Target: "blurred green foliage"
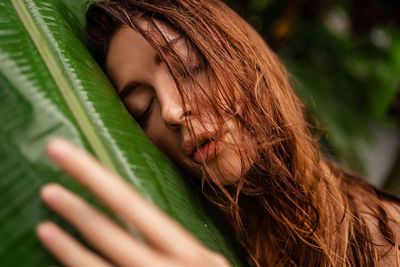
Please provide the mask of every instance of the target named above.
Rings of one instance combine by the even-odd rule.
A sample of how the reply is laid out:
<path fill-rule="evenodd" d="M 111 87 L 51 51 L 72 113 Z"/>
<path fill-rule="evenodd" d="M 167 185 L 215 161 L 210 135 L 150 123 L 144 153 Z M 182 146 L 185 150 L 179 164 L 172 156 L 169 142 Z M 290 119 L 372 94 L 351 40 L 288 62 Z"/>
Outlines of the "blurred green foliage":
<path fill-rule="evenodd" d="M 294 77 L 294 88 L 308 108 L 312 116 L 316 117 L 323 132 L 321 140 L 327 152 L 348 167 L 361 174 L 365 171 L 356 144 L 360 142 L 373 143 L 373 137 L 370 133 L 370 125 L 376 123 L 390 127 L 399 127 L 400 113 L 400 1 L 382 1 L 372 0 L 358 1 L 352 0 L 342 1 L 320 0 L 231 0 L 226 2 L 248 21 L 264 38 L 274 51 L 276 51 Z M 400 175 L 396 171 L 390 175 Z"/>

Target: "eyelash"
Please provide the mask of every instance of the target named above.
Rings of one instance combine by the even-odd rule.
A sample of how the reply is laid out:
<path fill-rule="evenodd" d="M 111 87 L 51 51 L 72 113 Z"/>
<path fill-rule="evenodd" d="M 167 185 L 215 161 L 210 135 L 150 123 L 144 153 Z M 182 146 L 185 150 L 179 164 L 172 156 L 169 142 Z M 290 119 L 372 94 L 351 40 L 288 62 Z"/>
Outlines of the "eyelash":
<path fill-rule="evenodd" d="M 205 66 L 205 63 L 203 62 L 201 63 L 196 66 L 191 70 L 193 73 L 197 73 L 203 70 L 204 70 Z"/>
<path fill-rule="evenodd" d="M 154 101 L 155 97 L 153 97 L 150 102 L 148 106 L 144 112 L 136 118 L 136 120 L 144 129 L 144 124 L 147 120 L 149 115 L 150 115 L 151 108 Z M 205 64 L 206 63 L 202 62 L 201 63 L 194 67 L 190 72 L 195 74 L 200 72 L 204 70 L 205 68 Z M 188 75 L 183 75 L 184 78 L 188 78 Z"/>
<path fill-rule="evenodd" d="M 204 62 L 202 62 L 200 63 L 190 70 L 191 73 L 196 74 L 204 70 L 206 66 Z M 182 75 L 184 79 L 189 78 L 189 75 L 187 73 L 183 73 L 183 75 Z"/>
<path fill-rule="evenodd" d="M 144 127 L 144 123 L 147 121 L 148 117 L 150 114 L 151 108 L 154 101 L 155 97 L 152 97 L 152 98 L 146 109 L 141 115 L 136 118 L 137 122 L 143 127 Z"/>

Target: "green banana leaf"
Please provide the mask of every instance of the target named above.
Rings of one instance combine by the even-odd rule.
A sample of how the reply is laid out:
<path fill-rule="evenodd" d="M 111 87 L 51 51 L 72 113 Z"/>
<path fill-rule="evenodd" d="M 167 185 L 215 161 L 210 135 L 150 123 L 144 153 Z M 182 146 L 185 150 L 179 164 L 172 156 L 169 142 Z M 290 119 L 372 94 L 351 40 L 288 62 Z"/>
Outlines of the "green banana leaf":
<path fill-rule="evenodd" d="M 41 246 L 34 233 L 37 222 L 48 219 L 61 223 L 67 230 L 76 235 L 74 230 L 44 206 L 38 195 L 39 188 L 45 183 L 55 181 L 78 193 L 92 203 L 107 211 L 79 185 L 51 164 L 45 155 L 44 146 L 49 137 L 56 135 L 65 137 L 94 154 L 102 163 L 125 178 L 147 198 L 197 236 L 207 247 L 226 256 L 234 266 L 242 266 L 244 261 L 239 258 L 230 239 L 231 235 L 223 234 L 209 216 L 209 211 L 198 191 L 191 189 L 187 181 L 163 154 L 153 145 L 124 108 L 109 81 L 84 46 L 83 25 L 86 0 L 0 0 L 0 207 L 0 266 L 47 266 L 57 264 L 56 260 Z"/>

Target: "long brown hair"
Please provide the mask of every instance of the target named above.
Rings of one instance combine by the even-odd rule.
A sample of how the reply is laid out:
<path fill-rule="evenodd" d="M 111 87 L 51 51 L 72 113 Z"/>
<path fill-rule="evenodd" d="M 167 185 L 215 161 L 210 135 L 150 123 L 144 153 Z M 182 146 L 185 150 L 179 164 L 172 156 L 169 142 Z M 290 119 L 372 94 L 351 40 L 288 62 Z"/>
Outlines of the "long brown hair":
<path fill-rule="evenodd" d="M 197 104 L 193 109 L 210 111 L 212 118 L 216 118 L 221 129 L 227 120 L 232 120 L 241 131 L 241 138 L 234 143 L 244 167 L 240 176 L 233 185 L 222 185 L 219 175 L 227 172 L 212 173 L 204 163 L 203 187 L 213 189 L 206 195 L 228 214 L 240 240 L 256 266 L 375 266 L 384 255 L 378 246 L 397 246 L 389 214 L 382 200 L 399 201 L 396 198 L 384 193 L 355 176 L 343 170 L 321 154 L 317 139 L 311 133 L 303 105 L 290 86 L 290 76 L 275 55 L 256 32 L 239 16 L 219 0 L 116 0 L 94 3 L 88 8 L 86 31 L 89 46 L 94 56 L 104 69 L 110 39 L 120 26 L 128 26 L 141 34 L 154 48 L 169 68 L 184 102 L 195 98 Z M 164 41 L 154 20 L 158 20 L 173 27 L 201 57 L 209 80 L 209 85 L 197 83 L 186 62 Z M 376 228 L 383 239 L 376 238 L 365 213 L 377 222 Z M 184 71 L 184 76 L 171 65 L 171 57 L 180 62 Z M 148 28 L 141 27 L 140 20 L 150 21 Z M 384 244 L 376 244 L 375 240 L 384 240 Z"/>

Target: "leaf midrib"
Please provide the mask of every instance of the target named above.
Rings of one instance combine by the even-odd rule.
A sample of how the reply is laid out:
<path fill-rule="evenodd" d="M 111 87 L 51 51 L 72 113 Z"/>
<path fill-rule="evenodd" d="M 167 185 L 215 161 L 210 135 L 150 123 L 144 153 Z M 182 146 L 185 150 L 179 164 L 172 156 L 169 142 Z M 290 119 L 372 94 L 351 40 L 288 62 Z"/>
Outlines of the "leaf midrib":
<path fill-rule="evenodd" d="M 85 136 L 98 159 L 105 165 L 113 171 L 117 172 L 116 166 L 106 149 L 85 111 L 85 110 L 74 91 L 74 90 L 67 77 L 63 74 L 62 69 L 57 62 L 56 58 L 45 37 L 41 32 L 35 21 L 30 13 L 25 1 L 21 0 L 11 0 L 12 3 L 19 17 L 41 56 L 50 74 L 57 85 L 57 88 L 61 93 L 67 105 L 77 122 L 80 129 Z"/>

